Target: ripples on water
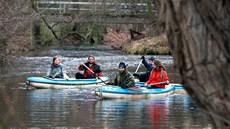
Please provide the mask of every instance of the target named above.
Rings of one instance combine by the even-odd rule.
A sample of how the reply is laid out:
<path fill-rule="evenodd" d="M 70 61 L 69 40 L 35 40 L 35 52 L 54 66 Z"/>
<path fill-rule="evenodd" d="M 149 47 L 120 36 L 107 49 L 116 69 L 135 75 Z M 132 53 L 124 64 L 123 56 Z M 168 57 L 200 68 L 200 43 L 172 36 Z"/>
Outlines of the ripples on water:
<path fill-rule="evenodd" d="M 72 77 L 77 71 L 77 67 L 80 62 L 86 61 L 89 54 L 95 55 L 97 62 L 101 67 L 105 76 L 110 76 L 112 79 L 117 72 L 117 66 L 120 61 L 127 63 L 130 72 L 134 73 L 140 61 L 140 55 L 127 55 L 118 51 L 84 51 L 50 50 L 46 56 L 38 57 L 31 56 L 15 57 L 15 67 L 2 68 L 0 73 L 4 73 L 3 78 L 1 94 L 6 93 L 8 98 L 0 98 L 0 125 L 1 127 L 1 122 L 12 128 L 66 128 L 95 128 L 100 129 L 104 128 L 109 129 L 136 129 L 134 128 L 143 129 L 196 129 L 207 128 L 208 124 L 202 112 L 191 98 L 186 94 L 175 94 L 165 98 L 136 100 L 106 100 L 100 101 L 98 97 L 94 94 L 94 89 L 33 89 L 27 90 L 23 84 L 28 76 L 44 76 L 52 60 L 52 55 L 60 55 L 60 58 L 65 68 L 70 74 Z M 173 60 L 171 56 L 153 56 L 156 58 L 160 59 L 167 68 L 167 71 L 172 82 L 178 83 L 181 81 L 178 73 L 173 66 Z M 11 116 L 9 109 L 16 112 Z M 143 65 L 138 71 L 144 71 Z M 146 56 L 148 59 L 150 56 Z"/>
<path fill-rule="evenodd" d="M 118 51 L 105 52 L 103 51 L 77 51 L 57 50 L 53 50 L 49 51 L 47 56 L 39 57 L 15 57 L 15 66 L 17 67 L 13 67 L 17 70 L 10 71 L 8 76 L 17 76 L 28 75 L 26 76 L 35 75 L 45 75 L 52 61 L 52 56 L 55 55 L 59 55 L 61 61 L 68 73 L 72 76 L 78 71 L 77 66 L 81 63 L 79 62 L 84 62 L 87 60 L 87 56 L 91 54 L 95 55 L 96 60 L 97 62 L 101 67 L 105 76 L 113 76 L 117 73 L 117 69 L 119 62 L 124 62 L 129 65 L 128 66 L 128 70 L 133 73 L 137 68 L 141 59 L 139 58 L 142 56 L 134 55 L 127 55 Z M 173 60 L 171 56 L 153 56 L 157 59 L 160 59 L 165 66 L 169 68 L 168 71 L 170 77 L 170 72 L 172 69 L 174 73 L 176 71 L 173 67 Z M 145 70 L 142 64 L 138 72 L 142 71 L 146 71 Z M 145 56 L 147 60 L 151 56 Z M 177 80 L 178 84 L 179 80 Z"/>

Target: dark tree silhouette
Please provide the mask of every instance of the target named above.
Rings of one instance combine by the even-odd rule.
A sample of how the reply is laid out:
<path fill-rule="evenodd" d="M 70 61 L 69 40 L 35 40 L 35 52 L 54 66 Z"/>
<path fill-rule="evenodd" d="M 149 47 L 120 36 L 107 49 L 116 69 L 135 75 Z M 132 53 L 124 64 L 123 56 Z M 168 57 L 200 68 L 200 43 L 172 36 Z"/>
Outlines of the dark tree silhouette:
<path fill-rule="evenodd" d="M 158 0 L 160 7 L 160 19 L 166 24 L 166 28 L 169 45 L 172 51 L 176 67 L 179 68 L 180 73 L 182 76 L 182 83 L 189 94 L 199 105 L 207 115 L 209 119 L 213 124 L 213 128 L 224 129 L 230 129 L 230 53 L 230 1 L 226 0 Z"/>

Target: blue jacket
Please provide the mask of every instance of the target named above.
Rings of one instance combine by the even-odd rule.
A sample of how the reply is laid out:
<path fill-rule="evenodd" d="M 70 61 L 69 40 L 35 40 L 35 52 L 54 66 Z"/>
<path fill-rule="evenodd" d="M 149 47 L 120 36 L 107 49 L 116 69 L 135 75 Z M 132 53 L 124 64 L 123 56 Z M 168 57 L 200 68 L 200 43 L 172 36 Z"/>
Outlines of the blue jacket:
<path fill-rule="evenodd" d="M 146 74 L 150 75 L 151 72 L 153 68 L 153 65 L 148 63 L 144 58 L 142 62 L 143 63 L 146 69 L 147 69 Z"/>
<path fill-rule="evenodd" d="M 62 65 L 58 64 L 60 65 L 54 66 L 52 63 L 48 71 L 47 72 L 46 76 L 48 76 L 54 78 L 63 78 L 63 74 L 62 69 L 63 69 Z"/>

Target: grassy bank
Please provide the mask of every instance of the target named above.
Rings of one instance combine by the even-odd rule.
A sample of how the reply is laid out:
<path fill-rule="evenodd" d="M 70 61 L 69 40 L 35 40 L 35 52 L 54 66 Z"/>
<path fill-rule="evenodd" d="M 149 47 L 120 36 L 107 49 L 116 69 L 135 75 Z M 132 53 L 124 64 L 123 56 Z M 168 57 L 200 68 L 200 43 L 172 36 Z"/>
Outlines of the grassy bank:
<path fill-rule="evenodd" d="M 117 38 L 117 37 L 121 37 L 123 36 L 118 34 L 116 35 L 112 35 L 116 37 L 109 36 L 114 42 L 99 44 L 77 43 L 79 44 L 72 43 L 54 44 L 49 46 L 45 45 L 41 46 L 41 48 L 46 49 L 51 49 L 54 47 L 66 49 L 79 50 L 88 49 L 92 50 L 96 49 L 105 50 L 109 50 L 118 49 L 118 50 L 122 49 L 123 52 L 130 54 L 136 54 L 145 55 L 143 54 L 152 55 L 170 55 L 171 53 L 170 48 L 169 50 L 166 34 L 162 34 L 154 37 L 146 37 L 142 39 L 133 41 L 126 41 L 126 39 L 120 41 L 121 38 Z M 36 49 L 36 44 L 31 42 L 31 40 L 28 40 L 26 36 L 21 38 L 16 38 L 18 39 L 22 39 L 23 42 L 17 42 L 13 44 L 8 45 L 8 50 L 9 48 L 10 53 L 15 53 L 15 54 L 21 51 L 26 51 L 27 54 L 29 50 L 30 51 L 35 51 Z M 115 40 L 115 39 L 119 39 L 120 40 Z"/>
<path fill-rule="evenodd" d="M 131 42 L 122 46 L 122 51 L 123 51 L 130 54 L 146 54 L 163 55 L 170 55 L 171 53 L 170 48 L 169 50 L 166 34 L 161 34 L 161 35 L 154 37 L 147 37 L 143 39 Z"/>

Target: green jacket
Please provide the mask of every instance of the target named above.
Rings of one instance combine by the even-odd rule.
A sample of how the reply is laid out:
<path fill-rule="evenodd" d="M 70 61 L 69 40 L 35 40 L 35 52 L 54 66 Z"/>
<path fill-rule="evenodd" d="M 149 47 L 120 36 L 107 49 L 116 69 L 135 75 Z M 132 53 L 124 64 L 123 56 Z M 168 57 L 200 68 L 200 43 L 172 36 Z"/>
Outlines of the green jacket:
<path fill-rule="evenodd" d="M 126 88 L 133 87 L 135 83 L 134 78 L 131 73 L 126 70 L 122 73 L 117 74 L 114 80 L 114 85 L 121 86 L 119 87 Z"/>

